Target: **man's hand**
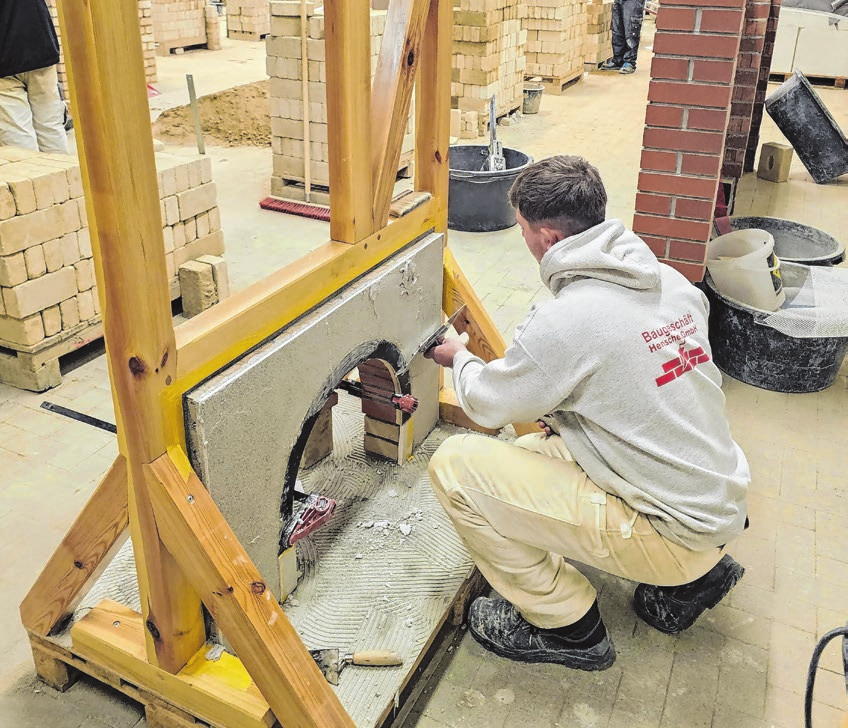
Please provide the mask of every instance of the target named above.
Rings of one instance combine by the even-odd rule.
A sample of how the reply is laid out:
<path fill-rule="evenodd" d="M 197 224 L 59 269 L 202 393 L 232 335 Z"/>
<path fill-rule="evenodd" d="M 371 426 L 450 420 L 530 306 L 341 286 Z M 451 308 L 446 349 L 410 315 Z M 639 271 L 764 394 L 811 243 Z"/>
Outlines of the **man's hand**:
<path fill-rule="evenodd" d="M 547 422 L 541 419 L 537 420 L 537 424 L 547 437 L 553 436 L 554 432 Z"/>
<path fill-rule="evenodd" d="M 425 357 L 433 360 L 442 367 L 452 367 L 455 355 L 460 351 L 466 351 L 467 334 L 463 334 L 461 337 L 455 338 L 442 339 L 440 343 L 427 350 L 424 354 Z"/>

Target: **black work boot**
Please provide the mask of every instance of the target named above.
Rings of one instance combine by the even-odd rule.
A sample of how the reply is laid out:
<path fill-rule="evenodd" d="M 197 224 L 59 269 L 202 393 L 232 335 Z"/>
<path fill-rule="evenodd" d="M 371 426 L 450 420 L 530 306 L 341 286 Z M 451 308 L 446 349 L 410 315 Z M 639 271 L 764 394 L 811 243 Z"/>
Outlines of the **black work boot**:
<path fill-rule="evenodd" d="M 517 661 L 558 663 L 570 668 L 592 671 L 607 669 L 614 663 L 616 655 L 614 647 L 609 638 L 595 602 L 589 612 L 575 624 L 555 629 L 541 629 L 527 622 L 508 600 L 479 597 L 473 603 L 469 612 L 468 623 L 470 632 L 482 646 L 500 656 Z"/>
<path fill-rule="evenodd" d="M 745 569 L 727 554 L 706 574 L 691 583 L 678 586 L 666 587 L 638 584 L 634 596 L 634 610 L 641 619 L 654 628 L 666 634 L 677 634 L 692 626 L 697 619 L 706 609 L 715 607 L 742 577 Z"/>

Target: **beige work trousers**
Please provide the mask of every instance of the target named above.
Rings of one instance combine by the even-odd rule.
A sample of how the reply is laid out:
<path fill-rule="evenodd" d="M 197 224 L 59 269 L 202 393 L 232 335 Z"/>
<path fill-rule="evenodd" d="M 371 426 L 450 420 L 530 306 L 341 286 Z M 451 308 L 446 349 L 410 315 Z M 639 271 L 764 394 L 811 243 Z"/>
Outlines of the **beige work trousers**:
<path fill-rule="evenodd" d="M 539 434 L 521 436 L 513 443 L 474 434 L 455 435 L 445 440 L 430 460 L 429 471 L 436 494 L 482 574 L 496 591 L 511 602 L 532 625 L 548 629 L 574 623 L 587 612 L 597 597 L 595 588 L 566 558 L 636 581 L 659 585 L 685 584 L 705 574 L 720 560 L 724 550 L 693 551 L 666 539 L 656 531 L 648 518 L 594 484 L 572 458 L 560 437 Z"/>
<path fill-rule="evenodd" d="M 58 87 L 57 66 L 51 66 L 0 79 L 0 146 L 13 146 L 36 151 L 55 153 L 68 153 L 67 135 L 64 126 L 64 103 L 60 97 Z"/>

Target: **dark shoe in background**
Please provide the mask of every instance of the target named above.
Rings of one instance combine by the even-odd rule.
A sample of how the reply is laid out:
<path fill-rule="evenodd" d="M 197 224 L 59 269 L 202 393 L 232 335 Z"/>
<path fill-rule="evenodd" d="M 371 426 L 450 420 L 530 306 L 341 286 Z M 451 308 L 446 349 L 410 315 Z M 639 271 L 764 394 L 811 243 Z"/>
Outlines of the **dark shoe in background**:
<path fill-rule="evenodd" d="M 726 554 L 713 569 L 695 581 L 683 585 L 671 587 L 663 587 L 644 584 L 637 586 L 634 596 L 634 610 L 641 619 L 654 628 L 666 634 L 677 634 L 692 626 L 697 619 L 706 609 L 715 607 L 729 592 L 742 577 L 745 569 L 730 556 Z"/>
<path fill-rule="evenodd" d="M 605 670 L 614 663 L 616 655 L 615 650 L 597 611 L 597 622 L 590 631 L 590 635 L 581 639 L 578 647 L 562 634 L 569 628 L 551 629 L 541 629 L 527 622 L 507 600 L 479 597 L 473 603 L 469 611 L 468 624 L 472 636 L 485 648 L 502 657 L 523 662 L 558 663 L 570 668 L 591 671 Z M 593 646 L 582 646 L 587 642 L 595 642 Z"/>
<path fill-rule="evenodd" d="M 621 67 L 619 71 L 620 74 L 633 74 L 636 70 L 635 66 L 629 63 L 624 63 Z"/>
<path fill-rule="evenodd" d="M 617 70 L 621 69 L 622 65 L 618 63 L 613 59 L 609 59 L 599 66 L 599 70 Z"/>

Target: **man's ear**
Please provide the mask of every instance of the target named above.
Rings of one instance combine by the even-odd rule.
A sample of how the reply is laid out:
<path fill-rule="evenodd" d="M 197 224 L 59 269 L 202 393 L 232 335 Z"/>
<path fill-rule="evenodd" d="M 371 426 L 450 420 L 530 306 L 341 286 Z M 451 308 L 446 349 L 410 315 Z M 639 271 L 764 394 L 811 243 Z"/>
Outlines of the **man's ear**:
<path fill-rule="evenodd" d="M 564 238 L 559 231 L 553 228 L 547 227 L 542 227 L 539 232 L 540 232 L 546 251 L 548 250 L 561 240 Z"/>

